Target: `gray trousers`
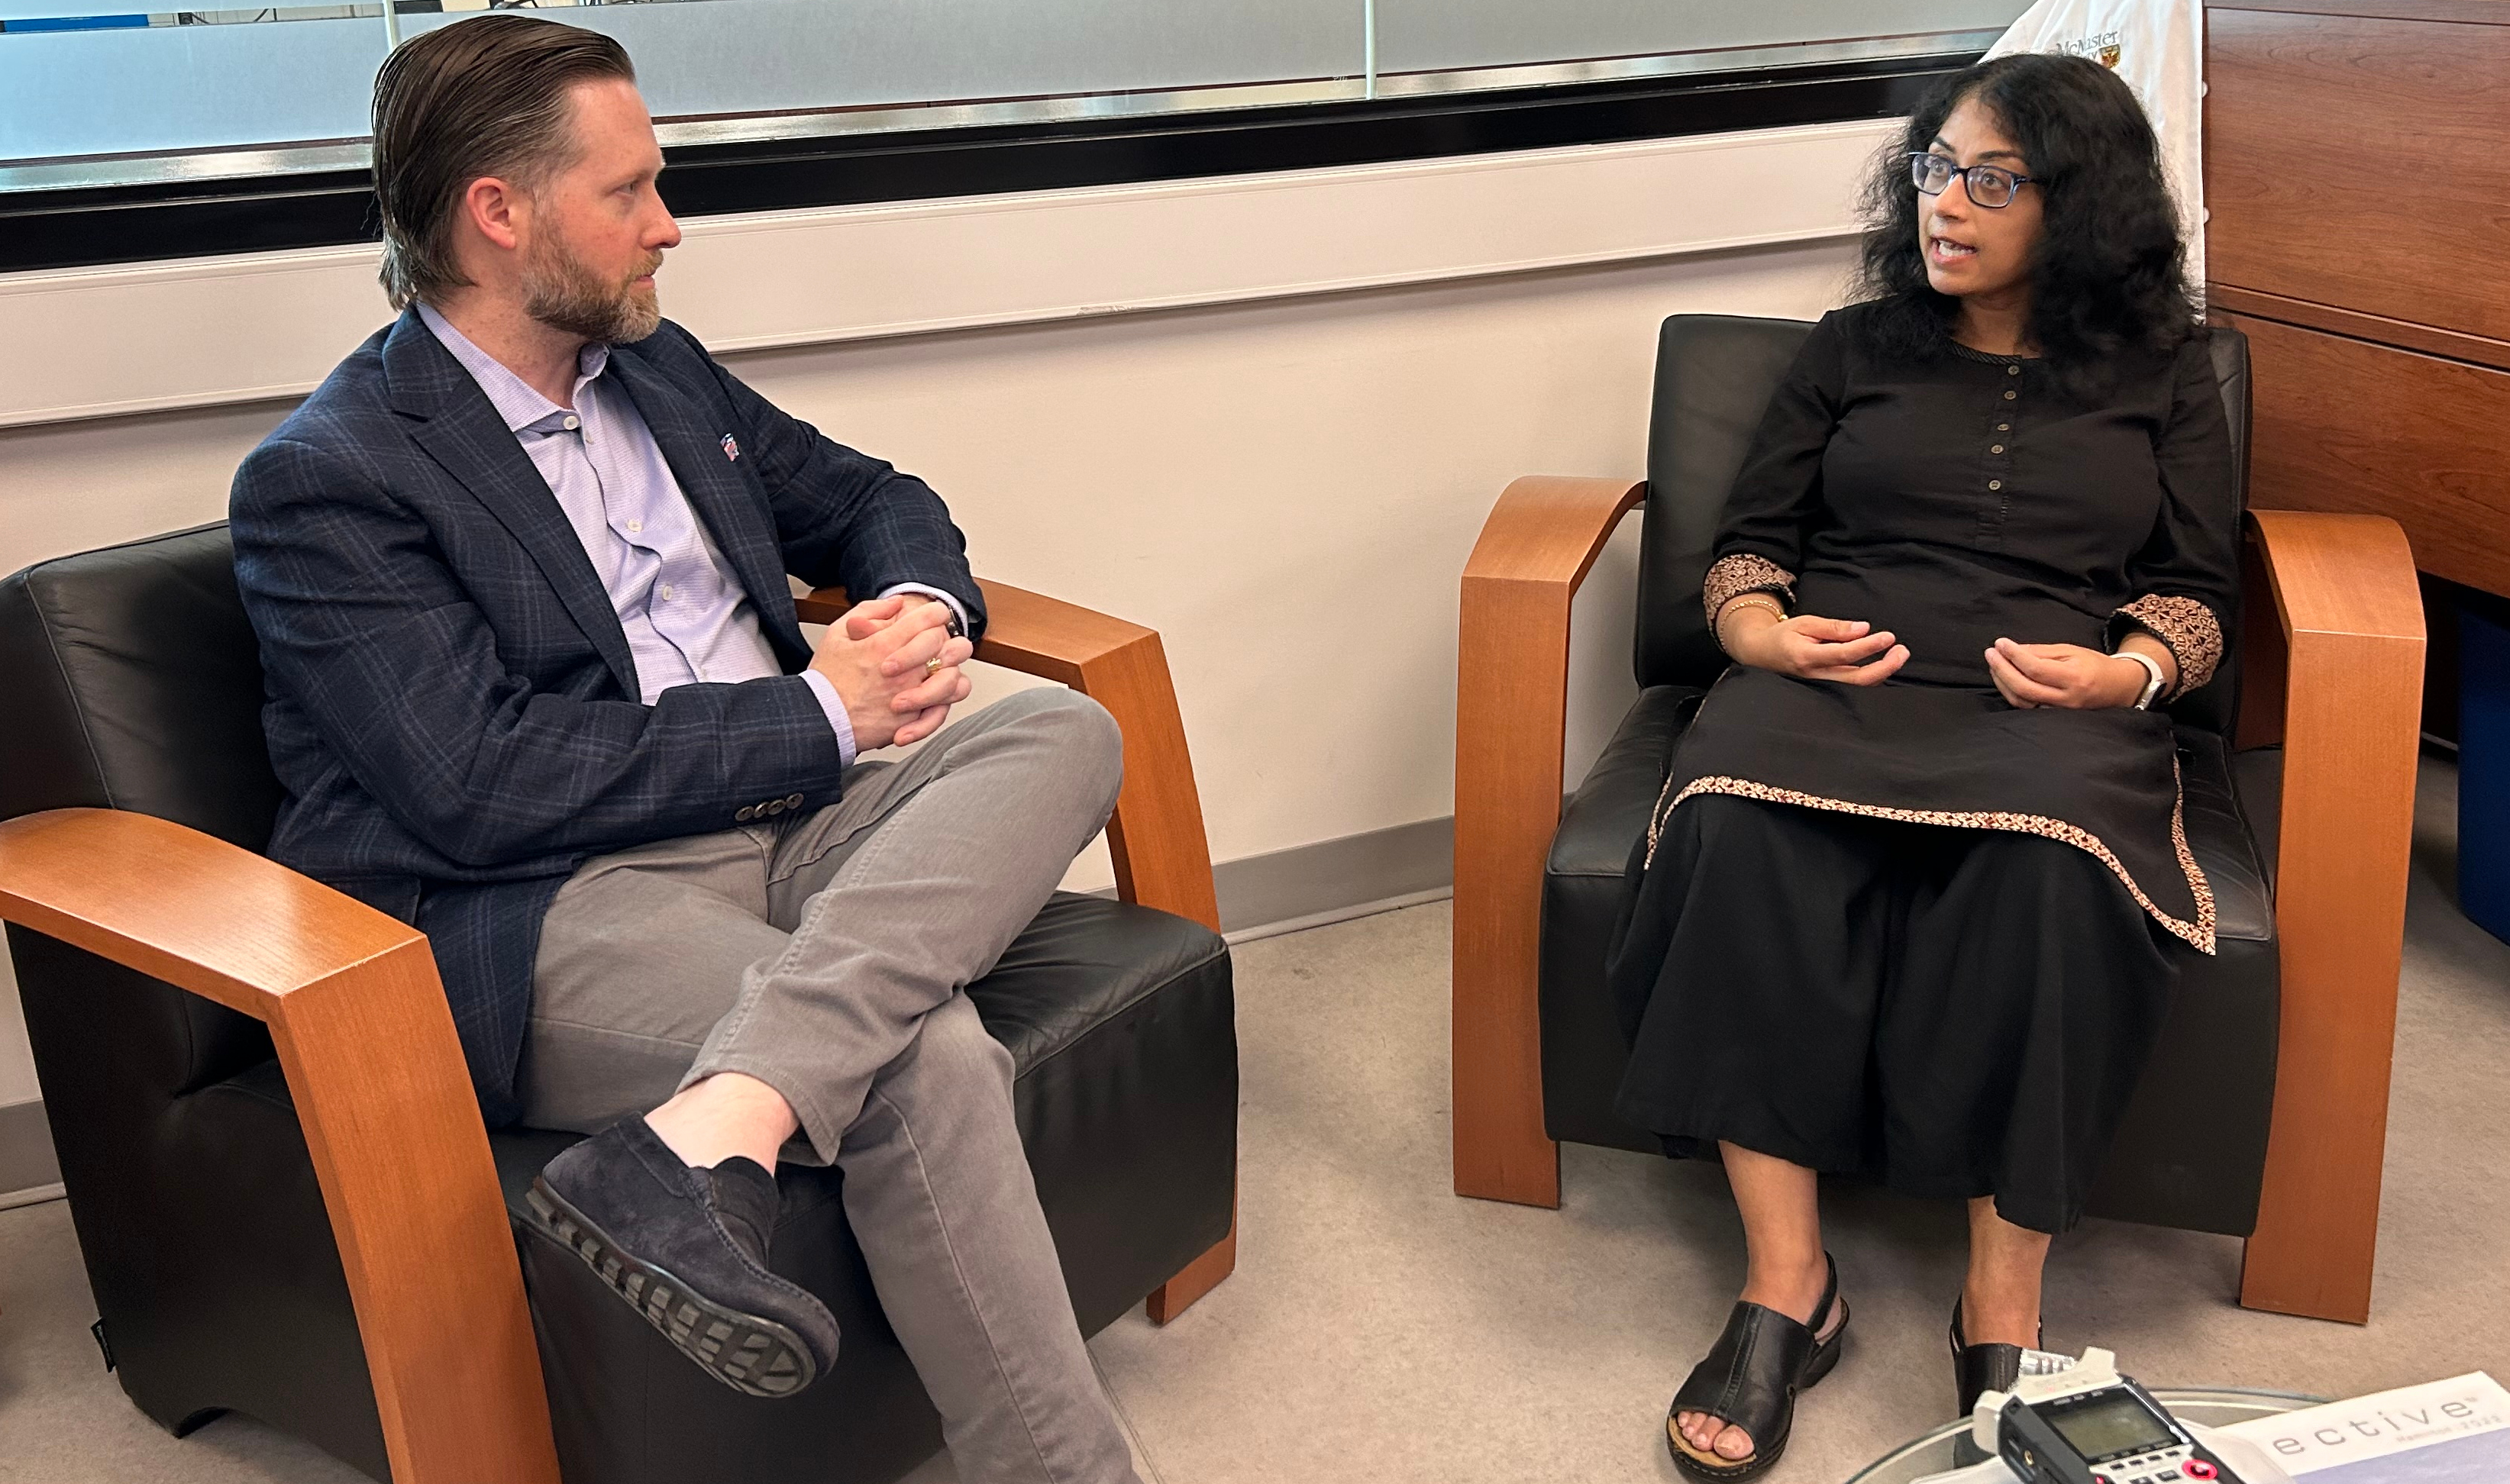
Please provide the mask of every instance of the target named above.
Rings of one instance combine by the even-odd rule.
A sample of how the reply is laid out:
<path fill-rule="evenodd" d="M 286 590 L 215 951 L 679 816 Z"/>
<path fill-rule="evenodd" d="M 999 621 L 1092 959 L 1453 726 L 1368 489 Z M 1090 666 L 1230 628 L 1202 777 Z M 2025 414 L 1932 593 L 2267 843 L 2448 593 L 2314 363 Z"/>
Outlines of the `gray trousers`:
<path fill-rule="evenodd" d="M 842 1166 L 845 1204 L 884 1310 L 936 1406 L 964 1484 L 1128 1484 L 1134 1477 L 1126 1443 L 1085 1351 L 1012 1117 L 1010 1054 L 985 1031 L 963 986 L 989 970 L 1109 816 L 1122 775 L 1122 737 L 1103 707 L 1070 691 L 1023 691 L 949 727 L 901 763 L 860 763 L 847 774 L 840 802 L 812 814 L 614 853 L 583 863 L 545 918 L 519 1082 L 527 1123 L 590 1132 L 658 1105 L 685 1084 L 719 1072 L 743 1072 L 777 1088 L 799 1116 L 802 1131 L 784 1158 Z"/>

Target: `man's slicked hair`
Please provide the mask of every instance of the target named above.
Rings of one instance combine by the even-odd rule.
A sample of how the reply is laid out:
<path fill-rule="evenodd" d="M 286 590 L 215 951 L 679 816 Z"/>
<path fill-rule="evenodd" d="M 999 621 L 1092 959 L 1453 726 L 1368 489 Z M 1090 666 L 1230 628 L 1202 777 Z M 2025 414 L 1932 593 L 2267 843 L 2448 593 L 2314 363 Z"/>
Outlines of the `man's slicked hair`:
<path fill-rule="evenodd" d="M 440 297 L 446 290 L 468 285 L 453 260 L 452 229 L 463 195 L 474 180 L 494 175 L 528 187 L 566 168 L 572 156 L 570 89 L 581 82 L 609 79 L 634 82 L 634 68 L 625 50 L 608 35 L 531 17 L 507 14 L 455 22 L 411 40 L 389 56 L 377 76 L 373 104 L 373 178 L 385 237 L 381 282 L 395 309 Z"/>

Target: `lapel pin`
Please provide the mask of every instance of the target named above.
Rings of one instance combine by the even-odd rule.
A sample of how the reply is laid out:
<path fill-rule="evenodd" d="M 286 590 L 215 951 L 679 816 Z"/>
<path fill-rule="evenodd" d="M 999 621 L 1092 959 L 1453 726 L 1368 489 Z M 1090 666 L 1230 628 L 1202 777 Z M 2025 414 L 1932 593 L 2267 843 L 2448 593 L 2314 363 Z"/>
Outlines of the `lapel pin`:
<path fill-rule="evenodd" d="M 727 434 L 721 438 L 721 445 L 728 461 L 737 462 L 741 455 L 741 449 L 734 436 Z"/>

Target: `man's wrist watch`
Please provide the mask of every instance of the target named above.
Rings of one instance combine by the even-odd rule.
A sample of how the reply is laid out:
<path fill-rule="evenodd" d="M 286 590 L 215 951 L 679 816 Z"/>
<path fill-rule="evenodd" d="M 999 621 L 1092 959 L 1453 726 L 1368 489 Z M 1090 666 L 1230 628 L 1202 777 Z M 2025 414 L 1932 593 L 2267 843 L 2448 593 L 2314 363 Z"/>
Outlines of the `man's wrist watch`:
<path fill-rule="evenodd" d="M 929 590 L 918 587 L 896 590 L 891 594 L 929 602 L 939 606 L 946 614 L 945 633 L 952 638 L 966 637 L 967 629 L 956 603 L 941 596 L 937 590 Z"/>
<path fill-rule="evenodd" d="M 2141 693 L 2133 704 L 2136 709 L 2149 709 L 2164 688 L 2165 679 L 2161 666 L 2149 656 L 2135 651 L 2121 650 L 2115 652 L 2115 657 L 2132 661 L 2146 669 L 2149 677 Z"/>

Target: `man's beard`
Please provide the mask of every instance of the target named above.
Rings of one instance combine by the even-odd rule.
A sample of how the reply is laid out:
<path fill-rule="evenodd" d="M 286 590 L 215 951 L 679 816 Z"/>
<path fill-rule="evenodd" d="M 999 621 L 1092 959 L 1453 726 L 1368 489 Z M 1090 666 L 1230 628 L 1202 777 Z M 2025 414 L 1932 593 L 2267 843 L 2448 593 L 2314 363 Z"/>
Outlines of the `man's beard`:
<path fill-rule="evenodd" d="M 532 248 L 526 260 L 523 282 L 526 312 L 535 320 L 553 328 L 601 343 L 634 343 L 654 333 L 661 321 L 658 298 L 652 287 L 636 287 L 633 279 L 646 277 L 660 267 L 659 253 L 629 281 L 615 283 L 598 278 L 559 241 L 545 240 Z"/>

